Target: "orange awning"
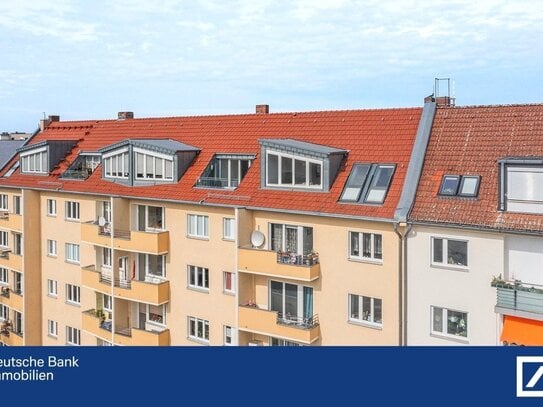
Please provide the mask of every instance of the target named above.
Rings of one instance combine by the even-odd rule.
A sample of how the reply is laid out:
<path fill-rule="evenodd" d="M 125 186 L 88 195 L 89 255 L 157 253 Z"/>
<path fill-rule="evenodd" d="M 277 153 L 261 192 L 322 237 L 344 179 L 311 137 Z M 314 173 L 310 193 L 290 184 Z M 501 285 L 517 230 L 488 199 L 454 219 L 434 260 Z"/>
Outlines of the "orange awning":
<path fill-rule="evenodd" d="M 511 316 L 504 315 L 503 328 L 500 340 L 511 344 L 530 346 L 543 346 L 543 321 L 534 320 Z"/>

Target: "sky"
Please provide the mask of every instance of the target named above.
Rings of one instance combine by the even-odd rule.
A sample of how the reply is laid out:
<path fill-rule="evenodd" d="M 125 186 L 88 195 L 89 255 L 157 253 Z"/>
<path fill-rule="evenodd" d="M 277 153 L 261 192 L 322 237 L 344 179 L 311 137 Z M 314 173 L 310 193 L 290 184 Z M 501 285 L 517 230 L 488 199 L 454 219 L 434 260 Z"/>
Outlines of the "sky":
<path fill-rule="evenodd" d="M 433 92 L 434 78 L 451 78 L 457 105 L 526 103 L 543 103 L 543 1 L 525 0 L 362 0 L 193 0 L 94 0 L 32 0 L 16 1 L 0 0 L 0 131 L 34 131 L 43 115 L 60 115 L 61 120 L 115 119 L 118 111 L 133 111 L 136 117 L 252 113 L 256 104 L 270 104 L 270 112 L 422 106 L 424 97 Z"/>

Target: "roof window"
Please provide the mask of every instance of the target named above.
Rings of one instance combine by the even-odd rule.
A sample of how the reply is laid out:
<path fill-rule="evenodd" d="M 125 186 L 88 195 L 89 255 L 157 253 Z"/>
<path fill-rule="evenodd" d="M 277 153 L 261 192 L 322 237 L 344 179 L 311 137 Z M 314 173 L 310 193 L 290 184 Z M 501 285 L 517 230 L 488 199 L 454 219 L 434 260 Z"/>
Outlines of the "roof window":
<path fill-rule="evenodd" d="M 437 195 L 444 196 L 475 197 L 478 195 L 480 180 L 480 176 L 474 175 L 466 175 L 462 176 L 458 175 L 444 175 Z"/>
<path fill-rule="evenodd" d="M 346 202 L 376 204 L 382 204 L 386 197 L 395 168 L 395 164 L 354 164 L 339 201 Z"/>

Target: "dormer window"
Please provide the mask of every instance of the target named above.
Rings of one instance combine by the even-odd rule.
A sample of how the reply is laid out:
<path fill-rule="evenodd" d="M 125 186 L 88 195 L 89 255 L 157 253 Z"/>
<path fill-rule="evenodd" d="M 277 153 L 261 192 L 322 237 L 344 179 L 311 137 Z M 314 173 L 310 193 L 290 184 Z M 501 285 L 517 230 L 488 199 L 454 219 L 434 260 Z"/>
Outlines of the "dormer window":
<path fill-rule="evenodd" d="M 76 160 L 73 163 L 62 175 L 62 178 L 75 179 L 83 180 L 88 178 L 92 174 L 96 168 L 100 163 L 100 154 L 96 153 L 80 153 Z"/>
<path fill-rule="evenodd" d="M 119 178 L 128 179 L 129 175 L 129 157 L 128 148 L 120 151 L 116 151 L 109 154 L 104 154 L 102 158 L 104 176 L 112 178 Z"/>
<path fill-rule="evenodd" d="M 374 204 L 382 204 L 386 197 L 395 168 L 395 164 L 354 164 L 348 178 L 341 196 L 339 200 L 343 202 Z"/>
<path fill-rule="evenodd" d="M 47 140 L 39 143 L 24 146 L 17 149 L 19 153 L 21 173 L 26 174 L 38 174 L 43 175 L 48 174 L 60 163 L 73 148 L 76 144 L 76 140 Z"/>
<path fill-rule="evenodd" d="M 139 149 L 134 149 L 135 155 L 136 179 L 146 179 L 169 180 L 173 180 L 173 157 L 159 154 L 155 154 Z"/>
<path fill-rule="evenodd" d="M 263 187 L 274 188 L 281 188 L 324 191 L 328 191 L 336 176 L 341 163 L 347 154 L 346 150 L 290 139 L 263 139 L 259 141 L 261 145 L 261 183 Z"/>
<path fill-rule="evenodd" d="M 43 147 L 38 149 L 32 150 L 28 152 L 20 154 L 20 158 L 22 163 L 22 173 L 29 173 L 48 174 L 48 165 L 47 148 Z"/>
<path fill-rule="evenodd" d="M 204 171 L 202 175 L 197 181 L 196 186 L 208 188 L 228 188 L 232 189 L 237 188 L 247 172 L 255 156 L 246 154 L 230 154 L 222 153 L 215 155 Z"/>
<path fill-rule="evenodd" d="M 543 159 L 535 158 L 512 158 L 500 160 L 500 195 L 499 210 L 513 212 L 543 214 Z"/>

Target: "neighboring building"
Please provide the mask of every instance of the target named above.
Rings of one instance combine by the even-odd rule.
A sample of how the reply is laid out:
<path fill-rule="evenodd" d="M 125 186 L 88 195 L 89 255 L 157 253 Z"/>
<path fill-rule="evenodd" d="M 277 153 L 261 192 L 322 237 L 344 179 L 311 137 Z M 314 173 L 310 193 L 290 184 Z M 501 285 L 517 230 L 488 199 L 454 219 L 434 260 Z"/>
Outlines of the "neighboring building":
<path fill-rule="evenodd" d="M 506 343 L 543 346 L 543 105 L 527 105 L 452 107 L 441 105 L 437 107 L 414 205 L 408 220 L 412 226 L 407 241 L 407 299 L 407 345 L 495 345 Z"/>
<path fill-rule="evenodd" d="M 0 169 L 4 167 L 14 156 L 17 152 L 17 149 L 23 146 L 28 140 L 14 140 L 12 141 L 0 141 Z"/>
<path fill-rule="evenodd" d="M 17 132 L 10 132 L 12 133 L 7 132 L 3 132 L 1 133 L 0 134 L 0 141 L 7 141 L 14 140 L 19 141 L 28 139 L 33 135 L 29 133 Z"/>
<path fill-rule="evenodd" d="M 0 203 L 5 215 L 0 219 L 0 245 L 5 248 L 0 261 L 0 284 L 4 285 L 0 308 L 4 322 L 0 340 L 7 345 L 236 345 L 396 345 L 404 343 L 402 323 L 402 234 L 405 226 L 394 217 L 397 207 L 410 208 L 410 194 L 401 194 L 406 177 L 413 179 L 410 157 L 418 138 L 427 139 L 429 126 L 418 126 L 432 117 L 434 105 L 429 103 L 423 108 L 410 108 L 269 114 L 267 105 L 258 105 L 256 114 L 137 119 L 129 112 L 120 112 L 118 120 L 61 121 L 57 115 L 43 121 L 40 131 L 0 173 Z"/>

